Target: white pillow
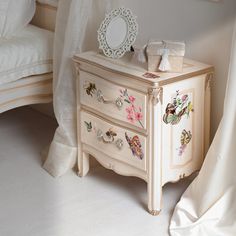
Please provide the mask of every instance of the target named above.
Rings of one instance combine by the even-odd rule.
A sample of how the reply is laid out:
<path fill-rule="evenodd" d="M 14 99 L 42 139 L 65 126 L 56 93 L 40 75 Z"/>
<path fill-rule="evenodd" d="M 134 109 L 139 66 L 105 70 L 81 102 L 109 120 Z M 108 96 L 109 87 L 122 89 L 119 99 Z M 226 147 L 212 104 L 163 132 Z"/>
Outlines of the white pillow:
<path fill-rule="evenodd" d="M 7 37 L 11 36 L 15 34 L 28 24 L 30 22 L 34 15 L 36 7 L 35 0 L 0 0 L 0 37 Z"/>

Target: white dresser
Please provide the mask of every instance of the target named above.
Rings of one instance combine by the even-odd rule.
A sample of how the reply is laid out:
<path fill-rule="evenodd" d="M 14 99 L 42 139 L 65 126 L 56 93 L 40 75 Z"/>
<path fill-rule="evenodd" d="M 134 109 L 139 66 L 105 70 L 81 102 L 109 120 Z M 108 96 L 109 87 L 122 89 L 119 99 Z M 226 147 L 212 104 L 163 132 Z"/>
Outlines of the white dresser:
<path fill-rule="evenodd" d="M 209 145 L 210 109 L 210 83 L 214 67 L 186 59 L 182 73 L 148 73 L 146 69 L 147 65 L 137 64 L 132 61 L 132 55 L 128 54 L 121 59 L 111 59 L 95 52 L 87 52 L 74 56 L 74 60 L 78 74 L 77 83 L 78 135 L 78 167 L 80 176 L 85 176 L 89 170 L 89 156 L 91 155 L 105 167 L 122 175 L 139 177 L 147 182 L 148 202 L 148 209 L 151 214 L 156 215 L 161 211 L 162 189 L 165 183 L 177 181 L 191 174 L 200 168 Z"/>

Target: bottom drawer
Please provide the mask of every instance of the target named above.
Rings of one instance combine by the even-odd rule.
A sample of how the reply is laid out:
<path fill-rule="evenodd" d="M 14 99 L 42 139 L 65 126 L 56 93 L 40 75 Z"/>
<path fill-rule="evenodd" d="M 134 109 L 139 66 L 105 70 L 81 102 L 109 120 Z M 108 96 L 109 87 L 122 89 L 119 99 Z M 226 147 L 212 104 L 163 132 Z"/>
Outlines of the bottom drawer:
<path fill-rule="evenodd" d="M 85 144 L 89 145 L 101 152 L 115 159 L 128 164 L 141 170 L 146 170 L 146 137 L 123 128 L 113 125 L 106 121 L 100 118 L 83 111 L 81 113 L 81 142 Z"/>

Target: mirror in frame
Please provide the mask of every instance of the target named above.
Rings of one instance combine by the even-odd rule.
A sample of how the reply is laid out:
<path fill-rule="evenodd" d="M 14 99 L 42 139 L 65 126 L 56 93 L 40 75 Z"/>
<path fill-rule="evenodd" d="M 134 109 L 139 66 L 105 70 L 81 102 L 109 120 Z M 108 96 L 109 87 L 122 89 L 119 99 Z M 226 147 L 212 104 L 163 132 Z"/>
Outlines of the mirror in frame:
<path fill-rule="evenodd" d="M 113 58 L 119 58 L 123 56 L 127 51 L 130 51 L 131 45 L 135 42 L 138 32 L 138 25 L 135 17 L 132 13 L 130 9 L 124 8 L 123 7 L 112 10 L 106 17 L 101 24 L 98 30 L 98 35 L 99 49 L 102 49 L 104 54 L 108 57 Z"/>

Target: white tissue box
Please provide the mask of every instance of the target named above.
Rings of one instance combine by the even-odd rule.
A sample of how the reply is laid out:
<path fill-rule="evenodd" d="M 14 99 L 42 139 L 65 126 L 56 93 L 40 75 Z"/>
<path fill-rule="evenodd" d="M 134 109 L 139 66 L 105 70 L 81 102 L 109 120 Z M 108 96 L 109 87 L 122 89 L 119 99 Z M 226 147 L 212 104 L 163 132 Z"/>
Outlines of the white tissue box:
<path fill-rule="evenodd" d="M 159 71 L 174 72 L 182 72 L 183 68 L 183 60 L 185 53 L 185 43 L 183 42 L 167 41 L 160 41 L 150 40 L 148 46 L 147 45 L 148 65 L 148 71 L 155 72 Z M 167 70 L 161 70 L 159 69 L 163 56 L 164 52 L 165 53 L 169 54 L 167 56 L 169 65 Z"/>

